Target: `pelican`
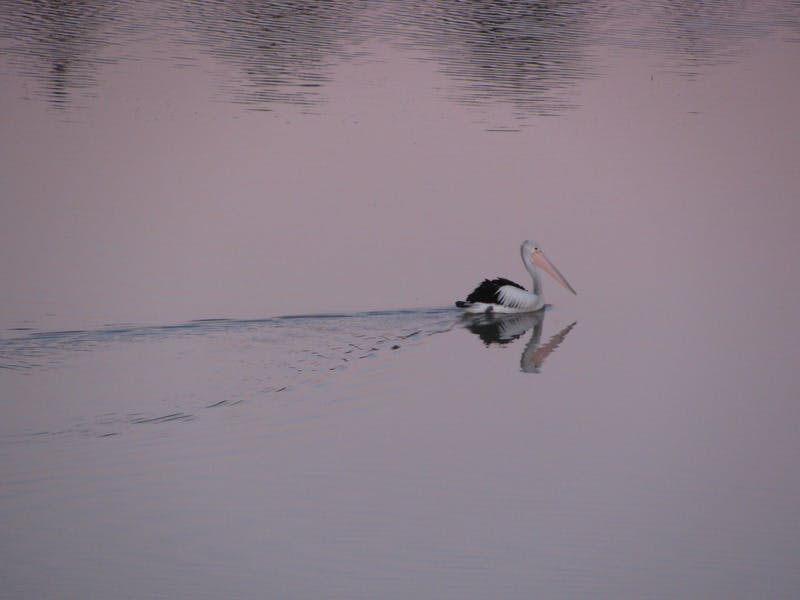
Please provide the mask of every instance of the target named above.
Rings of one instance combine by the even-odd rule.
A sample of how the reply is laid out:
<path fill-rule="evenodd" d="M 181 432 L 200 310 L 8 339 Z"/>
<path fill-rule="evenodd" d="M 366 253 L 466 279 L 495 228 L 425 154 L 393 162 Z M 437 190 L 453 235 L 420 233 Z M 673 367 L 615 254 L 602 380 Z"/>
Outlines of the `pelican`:
<path fill-rule="evenodd" d="M 532 278 L 532 291 L 525 290 L 523 286 L 504 278 L 486 279 L 467 296 L 466 301 L 456 301 L 456 306 L 464 309 L 468 313 L 516 313 L 537 311 L 544 307 L 544 300 L 542 292 L 542 286 L 537 267 L 539 267 L 549 274 L 552 278 L 572 293 L 577 295 L 577 293 L 553 264 L 549 261 L 535 241 L 527 240 L 521 244 L 521 255 L 524 266 Z"/>

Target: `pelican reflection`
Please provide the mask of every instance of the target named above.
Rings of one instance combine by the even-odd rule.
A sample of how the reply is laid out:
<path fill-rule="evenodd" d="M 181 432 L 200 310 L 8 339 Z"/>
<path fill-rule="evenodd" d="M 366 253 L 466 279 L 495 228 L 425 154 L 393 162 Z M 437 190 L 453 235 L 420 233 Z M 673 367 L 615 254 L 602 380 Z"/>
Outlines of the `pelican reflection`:
<path fill-rule="evenodd" d="M 535 312 L 504 314 L 463 314 L 462 321 L 465 327 L 481 339 L 487 347 L 493 344 L 502 345 L 507 345 L 522 337 L 531 328 L 532 334 L 523 351 L 520 358 L 520 367 L 523 372 L 530 373 L 538 373 L 545 361 L 565 339 L 568 334 L 577 323 L 577 321 L 572 322 L 550 338 L 546 343 L 540 343 L 545 319 L 546 307 Z"/>

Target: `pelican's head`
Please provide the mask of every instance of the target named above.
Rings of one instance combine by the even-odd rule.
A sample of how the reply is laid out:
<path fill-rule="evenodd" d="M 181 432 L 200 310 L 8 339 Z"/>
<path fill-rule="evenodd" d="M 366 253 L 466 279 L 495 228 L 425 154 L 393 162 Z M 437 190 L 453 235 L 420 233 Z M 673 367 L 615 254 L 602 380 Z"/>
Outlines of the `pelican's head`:
<path fill-rule="evenodd" d="M 524 261 L 542 269 L 549 274 L 552 278 L 569 291 L 576 295 L 577 293 L 560 272 L 548 259 L 544 254 L 538 243 L 532 240 L 526 240 L 521 247 L 521 254 Z"/>

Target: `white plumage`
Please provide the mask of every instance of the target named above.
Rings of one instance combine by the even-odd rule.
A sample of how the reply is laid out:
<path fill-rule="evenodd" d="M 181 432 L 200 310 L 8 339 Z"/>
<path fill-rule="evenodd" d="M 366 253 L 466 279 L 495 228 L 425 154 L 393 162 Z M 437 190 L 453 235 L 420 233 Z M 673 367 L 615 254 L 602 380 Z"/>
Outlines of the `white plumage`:
<path fill-rule="evenodd" d="M 542 301 L 541 295 L 537 295 L 516 287 L 509 285 L 503 285 L 498 290 L 498 295 L 501 305 L 512 309 L 516 309 L 522 311 L 534 311 L 541 307 Z"/>

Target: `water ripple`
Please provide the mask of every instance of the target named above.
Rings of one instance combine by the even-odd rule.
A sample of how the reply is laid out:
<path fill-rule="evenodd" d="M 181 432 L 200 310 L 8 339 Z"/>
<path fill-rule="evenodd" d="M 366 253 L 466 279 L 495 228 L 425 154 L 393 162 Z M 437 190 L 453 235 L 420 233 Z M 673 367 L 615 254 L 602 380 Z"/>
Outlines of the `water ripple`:
<path fill-rule="evenodd" d="M 522 114 L 556 114 L 575 105 L 568 92 L 576 82 L 591 75 L 592 68 L 586 57 L 588 45 L 594 41 L 591 31 L 593 3 L 579 2 L 548 3 L 464 2 L 453 0 L 433 3 L 411 2 L 398 7 L 398 21 L 405 28 L 408 47 L 424 48 L 441 67 L 441 71 L 456 83 L 449 95 L 458 102 L 470 105 L 492 102 L 511 103 Z"/>
<path fill-rule="evenodd" d="M 357 16 L 369 3 L 363 0 L 345 0 L 337 2 L 278 2 L 246 1 L 237 3 L 188 1 L 169 3 L 162 13 L 163 19 L 178 31 L 178 40 L 235 66 L 246 79 L 230 84 L 230 91 L 237 102 L 266 109 L 276 102 L 310 106 L 320 102 L 320 90 L 329 81 L 332 65 L 353 55 L 350 49 L 364 36 L 356 27 Z"/>
<path fill-rule="evenodd" d="M 77 94 L 92 98 L 98 86 L 99 72 L 105 65 L 139 58 L 131 42 L 143 42 L 176 68 L 201 67 L 197 56 L 208 55 L 227 67 L 220 84 L 231 101 L 256 110 L 273 110 L 277 104 L 291 104 L 307 108 L 321 105 L 336 65 L 367 53 L 365 42 L 376 39 L 396 44 L 423 60 L 433 62 L 450 83 L 443 92 L 457 103 L 478 107 L 498 103 L 512 106 L 519 116 L 558 114 L 577 105 L 575 83 L 600 71 L 602 48 L 618 46 L 645 50 L 667 56 L 665 69 L 696 78 L 706 68 L 738 59 L 745 51 L 746 41 L 780 31 L 786 40 L 800 40 L 800 5 L 780 2 L 744 3 L 728 0 L 709 2 L 616 2 L 577 0 L 561 2 L 480 2 L 472 0 L 377 2 L 368 0 L 236 2 L 181 0 L 157 3 L 128 1 L 118 2 L 74 2 L 0 3 L 0 45 L 18 73 L 41 84 L 38 92 L 60 109 L 75 104 Z"/>
<path fill-rule="evenodd" d="M 234 406 L 243 402 L 281 397 L 296 392 L 294 399 L 302 398 L 304 386 L 324 384 L 332 374 L 367 359 L 390 356 L 395 351 L 421 344 L 431 336 L 449 331 L 458 324 L 457 311 L 445 308 L 292 316 L 243 320 L 215 319 L 160 326 L 117 325 L 91 330 L 34 332 L 0 341 L 0 367 L 8 402 L 35 422 L 56 409 L 69 413 L 98 414 L 64 424 L 64 419 L 54 418 L 56 426 L 31 428 L 22 438 L 74 435 L 104 436 L 121 433 L 133 426 L 193 421 L 201 410 Z M 12 427 L 4 439 L 18 439 L 21 433 Z"/>

